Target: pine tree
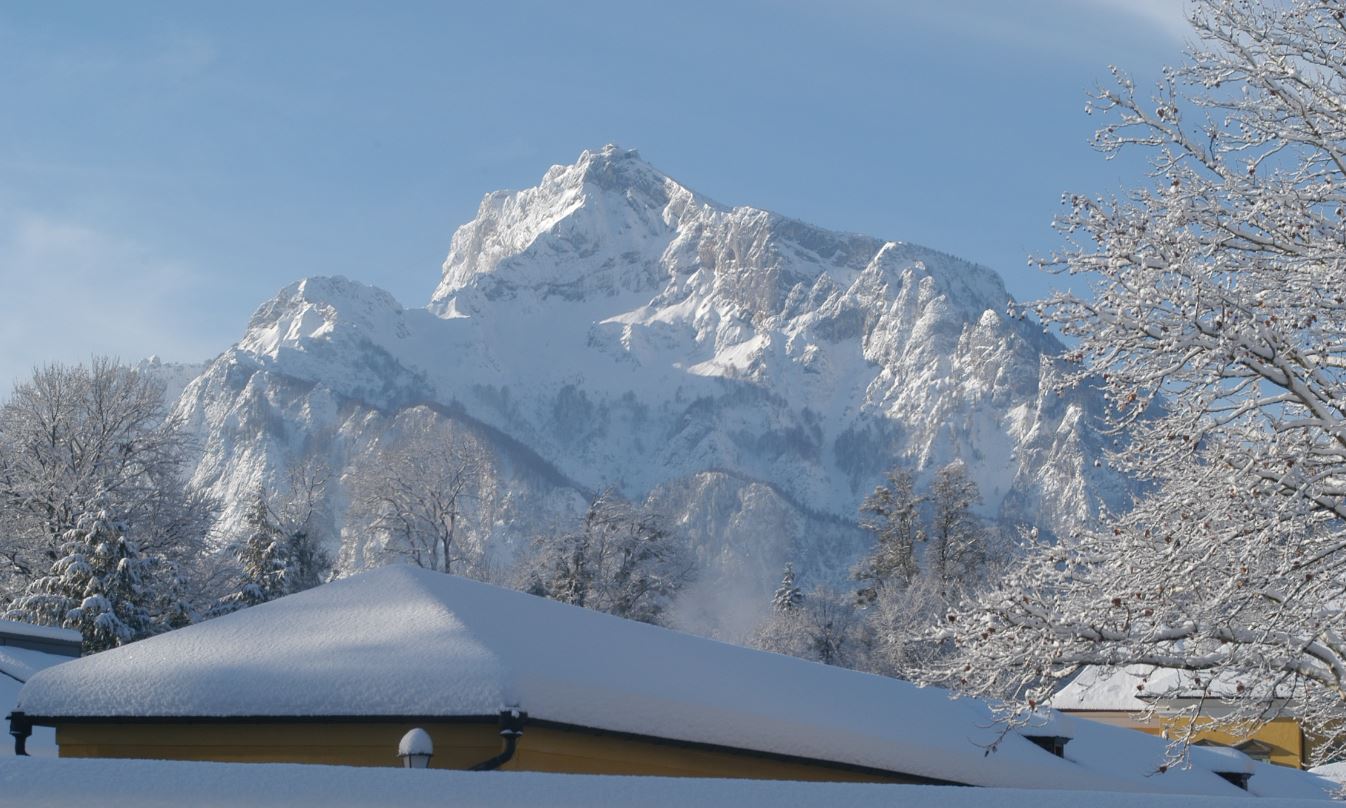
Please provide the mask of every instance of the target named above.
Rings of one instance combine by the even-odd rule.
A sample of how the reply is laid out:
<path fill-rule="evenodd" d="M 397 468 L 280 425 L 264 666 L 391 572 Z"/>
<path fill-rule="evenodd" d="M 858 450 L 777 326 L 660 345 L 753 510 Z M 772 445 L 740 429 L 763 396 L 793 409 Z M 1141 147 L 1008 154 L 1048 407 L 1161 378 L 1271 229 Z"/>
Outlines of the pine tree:
<path fill-rule="evenodd" d="M 795 575 L 792 563 L 787 563 L 784 570 L 782 580 L 773 597 L 773 610 L 779 613 L 792 612 L 800 608 L 803 601 L 803 596 L 802 592 L 795 582 Z"/>
<path fill-rule="evenodd" d="M 895 468 L 888 473 L 888 483 L 877 487 L 861 506 L 861 527 L 873 535 L 875 543 L 871 552 L 855 569 L 853 577 L 862 584 L 856 595 L 859 605 L 871 605 L 886 586 L 905 588 L 919 572 L 916 556 L 916 546 L 927 539 L 921 524 L 920 507 L 925 498 L 916 494 L 911 474 L 903 469 Z"/>
<path fill-rule="evenodd" d="M 16 600 L 6 617 L 47 625 L 58 625 L 81 631 L 86 652 L 96 652 L 128 643 L 156 632 L 155 608 L 162 605 L 163 597 L 154 590 L 153 573 L 162 560 L 142 555 L 136 543 L 126 538 L 127 528 L 102 510 L 93 515 L 81 517 L 76 528 L 66 533 L 60 556 L 51 567 L 48 575 L 33 581 L 22 596 Z"/>
<path fill-rule="evenodd" d="M 264 492 L 259 491 L 244 521 L 249 534 L 233 548 L 235 555 L 241 565 L 242 585 L 236 592 L 222 599 L 219 611 L 230 611 L 260 604 L 289 594 L 291 567 L 293 560 L 290 541 L 272 518 Z"/>
<path fill-rule="evenodd" d="M 286 572 L 285 589 L 287 594 L 303 591 L 320 585 L 331 570 L 332 560 L 329 554 L 322 546 L 317 533 L 307 526 L 302 525 L 289 529 L 286 536 L 288 546 L 287 553 L 289 561 Z"/>

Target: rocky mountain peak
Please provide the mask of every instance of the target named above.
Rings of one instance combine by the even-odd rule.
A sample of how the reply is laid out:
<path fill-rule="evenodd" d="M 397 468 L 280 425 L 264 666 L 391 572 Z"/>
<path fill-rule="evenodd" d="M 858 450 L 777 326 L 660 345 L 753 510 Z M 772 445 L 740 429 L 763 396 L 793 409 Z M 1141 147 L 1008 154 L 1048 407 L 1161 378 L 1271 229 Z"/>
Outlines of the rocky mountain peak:
<path fill-rule="evenodd" d="M 790 559 L 806 580 L 842 579 L 866 540 L 855 526 L 858 505 L 891 466 L 903 465 L 925 480 L 942 464 L 961 458 L 980 487 L 987 519 L 1060 531 L 1091 517 L 1101 503 L 1122 504 L 1128 485 L 1095 462 L 1104 450 L 1089 422 L 1103 405 L 1088 389 L 1057 393 L 1053 362 L 1060 345 L 1032 324 L 1004 316 L 1010 298 L 995 272 L 940 252 L 898 241 L 834 232 L 756 208 L 718 206 L 650 166 L 632 151 L 610 146 L 549 170 L 533 188 L 486 195 L 475 218 L 454 233 L 439 287 L 427 309 L 404 309 L 380 290 L 340 278 L 302 280 L 259 309 L 242 340 L 185 389 L 178 408 L 201 433 L 205 453 L 196 477 L 226 495 L 278 476 L 303 453 L 322 449 L 338 480 L 384 432 L 429 419 L 448 432 L 469 432 L 499 458 L 492 474 L 511 511 L 478 536 L 506 555 L 604 486 L 661 505 L 687 532 L 708 569 L 700 597 L 711 613 L 733 609 L 716 599 L 732 591 L 738 601 L 757 603 Z M 341 550 L 353 558 L 376 558 L 368 536 L 351 534 Z"/>
<path fill-rule="evenodd" d="M 477 294 L 492 300 L 530 291 L 543 296 L 577 297 L 589 286 L 585 276 L 594 273 L 618 274 L 619 264 L 630 264 L 637 253 L 649 253 L 651 244 L 669 236 L 678 213 L 671 208 L 711 205 L 640 159 L 637 152 L 610 145 L 600 150 L 583 152 L 574 164 L 550 167 L 537 186 L 519 191 L 502 191 L 485 195 L 474 220 L 456 230 L 442 270 L 442 281 L 432 297 L 431 308 L 446 316 L 464 312 Z M 617 287 L 643 286 L 648 278 L 615 278 Z M 546 264 L 546 271 L 525 268 L 530 264 Z M 464 298 L 462 292 L 471 287 L 477 291 Z"/>

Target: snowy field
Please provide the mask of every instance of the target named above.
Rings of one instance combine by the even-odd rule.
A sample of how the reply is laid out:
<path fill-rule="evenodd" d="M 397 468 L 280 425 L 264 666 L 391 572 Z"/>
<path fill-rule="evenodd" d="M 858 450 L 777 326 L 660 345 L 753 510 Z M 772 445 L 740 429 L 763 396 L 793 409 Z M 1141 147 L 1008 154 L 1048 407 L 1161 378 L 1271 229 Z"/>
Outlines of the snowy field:
<path fill-rule="evenodd" d="M 215 806 L 350 808 L 369 806 L 404 808 L 476 808 L 621 806 L 625 808 L 681 808 L 688 806 L 732 805 L 736 808 L 834 808 L 896 806 L 907 808 L 1124 808 L 1228 808 L 1249 804 L 1238 798 L 919 786 L 696 779 L 356 768 L 306 765 L 197 763 L 156 761 L 7 759 L 0 762 L 0 804 L 30 808 L 99 806 L 103 808 L 208 808 Z M 1260 800 L 1257 805 L 1321 807 L 1322 801 Z"/>

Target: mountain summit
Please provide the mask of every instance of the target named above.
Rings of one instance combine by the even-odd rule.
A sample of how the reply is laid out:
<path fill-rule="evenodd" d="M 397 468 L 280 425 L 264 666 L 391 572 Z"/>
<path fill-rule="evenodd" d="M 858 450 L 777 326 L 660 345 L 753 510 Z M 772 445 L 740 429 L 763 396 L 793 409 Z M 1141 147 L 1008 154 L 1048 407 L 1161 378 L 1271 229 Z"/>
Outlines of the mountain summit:
<path fill-rule="evenodd" d="M 243 337 L 184 390 L 177 409 L 200 434 L 204 450 L 196 478 L 231 501 L 260 482 L 278 482 L 301 457 L 316 454 L 345 481 L 362 454 L 409 419 L 427 419 L 486 445 L 500 507 L 475 538 L 504 559 L 532 535 L 577 510 L 591 493 L 609 485 L 664 508 L 692 539 L 703 573 L 684 614 L 688 627 L 732 633 L 759 607 L 788 559 L 815 581 L 841 578 L 865 545 L 855 525 L 857 507 L 890 466 L 901 463 L 923 475 L 956 458 L 963 458 L 982 491 L 986 518 L 1058 531 L 1092 515 L 1101 501 L 1120 505 L 1128 486 L 1095 463 L 1102 452 L 1087 422 L 1103 405 L 1090 391 L 1058 392 L 1053 360 L 1061 345 L 1034 325 L 1004 315 L 1011 300 L 994 271 L 908 243 L 829 231 L 760 209 L 722 206 L 684 187 L 627 150 L 609 146 L 548 170 L 535 188 L 486 195 L 475 218 L 455 232 L 440 283 L 426 309 L 405 309 L 383 291 L 335 277 L 299 281 L 259 308 Z M 374 562 L 379 548 L 347 529 L 340 554 L 352 567 Z M 340 526 L 347 497 L 335 496 L 331 519 Z"/>

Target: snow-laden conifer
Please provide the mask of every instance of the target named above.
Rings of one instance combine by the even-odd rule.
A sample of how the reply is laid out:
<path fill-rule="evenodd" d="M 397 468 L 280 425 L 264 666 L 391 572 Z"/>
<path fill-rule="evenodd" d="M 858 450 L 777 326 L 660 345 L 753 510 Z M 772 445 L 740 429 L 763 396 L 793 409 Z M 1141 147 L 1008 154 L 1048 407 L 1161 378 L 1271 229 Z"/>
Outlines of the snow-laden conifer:
<path fill-rule="evenodd" d="M 868 628 L 864 616 L 856 606 L 852 594 L 817 586 L 806 596 L 790 580 L 795 598 L 773 596 L 773 608 L 771 613 L 749 638 L 749 644 L 757 648 L 837 666 L 865 670 L 870 669 Z"/>
<path fill-rule="evenodd" d="M 50 567 L 49 574 L 33 581 L 11 607 L 5 617 L 39 624 L 61 626 L 82 632 L 86 652 L 99 651 L 134 641 L 166 627 L 158 618 L 165 603 L 164 593 L 155 590 L 156 569 L 164 560 L 143 554 L 135 542 L 128 538 L 126 525 L 118 522 L 105 510 L 79 518 L 77 527 L 67 532 L 58 557 Z"/>
<path fill-rule="evenodd" d="M 227 609 L 243 608 L 270 601 L 290 593 L 290 575 L 294 560 L 289 540 L 272 518 L 264 493 L 259 489 L 244 521 L 247 535 L 233 547 L 233 552 L 241 567 L 241 587 L 224 599 L 222 605 Z"/>
<path fill-rule="evenodd" d="M 772 605 L 775 612 L 791 612 L 797 610 L 803 602 L 803 595 L 795 580 L 795 575 L 793 564 L 787 563 L 783 573 L 781 582 L 773 595 Z"/>

